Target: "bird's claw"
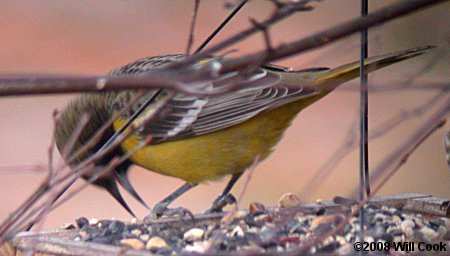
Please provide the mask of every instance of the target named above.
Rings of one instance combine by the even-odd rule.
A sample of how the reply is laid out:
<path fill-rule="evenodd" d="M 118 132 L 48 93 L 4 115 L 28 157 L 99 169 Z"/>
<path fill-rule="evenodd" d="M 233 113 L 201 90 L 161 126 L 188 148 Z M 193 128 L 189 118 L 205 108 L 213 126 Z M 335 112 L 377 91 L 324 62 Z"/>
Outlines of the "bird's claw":
<path fill-rule="evenodd" d="M 178 216 L 182 218 L 187 217 L 188 217 L 192 220 L 194 220 L 194 216 L 192 212 L 189 209 L 181 207 L 172 208 L 168 208 L 169 204 L 165 203 L 157 203 L 152 210 L 144 219 L 145 222 L 150 222 L 154 220 L 158 219 L 162 217 L 171 217 Z"/>
<path fill-rule="evenodd" d="M 236 204 L 237 201 L 235 197 L 231 194 L 227 194 L 225 195 L 221 195 L 219 196 L 214 200 L 212 206 L 204 213 L 213 213 L 222 212 L 224 207 L 228 206 L 226 205 L 231 205 Z"/>

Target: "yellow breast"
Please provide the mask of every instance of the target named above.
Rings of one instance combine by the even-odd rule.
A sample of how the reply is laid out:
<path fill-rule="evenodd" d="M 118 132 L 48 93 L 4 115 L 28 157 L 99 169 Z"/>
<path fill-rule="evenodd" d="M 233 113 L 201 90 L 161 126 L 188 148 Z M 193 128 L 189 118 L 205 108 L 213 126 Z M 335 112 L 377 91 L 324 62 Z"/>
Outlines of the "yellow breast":
<path fill-rule="evenodd" d="M 249 120 L 237 125 L 212 133 L 196 137 L 146 146 L 131 156 L 131 161 L 140 166 L 158 173 L 179 178 L 191 183 L 198 183 L 204 181 L 217 179 L 228 174 L 234 174 L 242 172 L 253 163 L 255 157 L 259 155 L 263 159 L 267 157 L 280 139 L 284 131 L 298 112 L 307 105 L 295 102 L 260 114 Z M 132 150 L 143 139 L 134 134 L 124 141 L 122 146 L 125 151 Z M 114 130 L 119 129 L 126 120 L 119 119 L 114 122 Z"/>

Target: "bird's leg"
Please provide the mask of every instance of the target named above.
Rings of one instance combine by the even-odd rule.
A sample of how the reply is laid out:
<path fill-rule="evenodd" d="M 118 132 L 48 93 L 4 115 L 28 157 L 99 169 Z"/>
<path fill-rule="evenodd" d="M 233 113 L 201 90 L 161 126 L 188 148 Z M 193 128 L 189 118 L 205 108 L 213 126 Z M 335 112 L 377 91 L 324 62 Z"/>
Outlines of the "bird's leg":
<path fill-rule="evenodd" d="M 221 212 L 224 207 L 228 205 L 236 203 L 236 199 L 235 198 L 230 192 L 233 187 L 242 175 L 244 173 L 238 173 L 240 174 L 235 174 L 233 175 L 223 191 L 213 202 L 212 206 L 206 212 L 206 213 L 217 212 Z"/>
<path fill-rule="evenodd" d="M 172 216 L 175 215 L 188 215 L 193 218 L 195 217 L 193 215 L 188 209 L 180 207 L 174 208 L 168 208 L 169 203 L 170 204 L 180 196 L 192 188 L 198 185 L 199 184 L 196 184 L 186 183 L 154 206 L 153 210 L 143 219 L 147 221 L 156 219 L 164 215 Z"/>

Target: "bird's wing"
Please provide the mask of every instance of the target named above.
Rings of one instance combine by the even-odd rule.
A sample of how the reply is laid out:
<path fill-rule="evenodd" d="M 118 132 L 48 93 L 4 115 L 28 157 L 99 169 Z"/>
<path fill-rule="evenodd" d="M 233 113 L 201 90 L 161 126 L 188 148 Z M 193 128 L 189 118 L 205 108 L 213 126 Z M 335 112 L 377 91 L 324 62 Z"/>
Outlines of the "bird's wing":
<path fill-rule="evenodd" d="M 221 77 L 212 81 L 206 81 L 201 85 L 195 84 L 207 90 L 221 89 L 238 84 L 243 89 L 213 96 L 195 96 L 177 93 L 171 98 L 159 109 L 157 114 L 153 115 L 154 109 L 170 95 L 169 89 L 163 89 L 154 102 L 135 120 L 139 122 L 152 114 L 151 121 L 147 122 L 137 133 L 143 137 L 152 136 L 151 144 L 182 139 L 211 133 L 243 122 L 266 110 L 303 98 L 315 95 L 319 92 L 311 88 L 298 87 L 294 88 L 280 84 L 281 73 L 273 72 L 263 68 L 258 68 L 249 75 L 236 72 Z M 151 90 L 150 95 L 155 92 Z"/>

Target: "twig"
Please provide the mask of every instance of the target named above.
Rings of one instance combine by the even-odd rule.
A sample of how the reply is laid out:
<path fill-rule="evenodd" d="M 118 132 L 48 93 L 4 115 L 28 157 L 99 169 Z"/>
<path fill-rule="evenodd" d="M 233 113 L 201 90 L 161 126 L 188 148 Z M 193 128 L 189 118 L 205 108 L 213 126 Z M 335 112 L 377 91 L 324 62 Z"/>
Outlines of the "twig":
<path fill-rule="evenodd" d="M 450 111 L 450 96 L 446 95 L 443 106 L 440 107 L 436 113 L 429 118 L 426 122 L 411 135 L 409 139 L 404 142 L 394 151 L 387 157 L 382 162 L 372 173 L 373 179 L 375 183 L 383 174 L 388 173 L 389 176 L 392 176 L 391 172 L 387 172 L 386 170 L 393 169 L 396 171 L 399 167 L 405 163 L 409 157 L 409 156 L 423 141 L 430 134 L 443 125 L 441 119 L 445 117 Z M 374 192 L 379 190 L 381 186 L 377 186 L 374 190 Z M 430 124 L 434 125 L 431 130 Z M 391 167 L 396 163 L 395 167 Z M 354 196 L 355 192 L 352 193 Z"/>
<path fill-rule="evenodd" d="M 22 230 L 26 227 L 31 227 L 40 218 L 32 218 L 36 213 L 40 212 L 40 215 L 43 216 L 43 210 L 47 205 L 51 205 L 69 186 L 85 172 L 88 171 L 88 165 L 98 159 L 95 158 L 90 161 L 85 162 L 83 168 L 70 172 L 65 176 L 59 178 L 53 175 L 49 175 L 32 195 L 19 207 L 0 225 L 0 244 L 10 236 L 10 235 Z M 106 129 L 110 126 L 113 121 L 143 95 L 143 93 L 138 93 L 125 107 L 117 112 L 109 121 L 105 123 L 89 141 L 75 153 L 75 157 L 92 147 Z M 80 123 L 78 123 L 74 130 L 74 133 L 68 141 L 76 141 L 75 137 L 80 135 L 81 130 L 84 126 L 87 120 L 81 118 Z M 42 197 L 50 192 L 49 199 L 39 206 L 35 206 Z M 71 177 L 73 178 L 58 191 L 54 192 L 53 193 L 54 187 L 58 186 Z M 67 164 L 65 164 L 56 169 L 55 173 L 58 173 L 64 169 Z M 58 124 L 58 120 L 55 121 L 55 129 Z M 66 147 L 66 148 L 62 151 L 72 151 Z M 66 161 L 70 162 L 71 160 Z"/>
<path fill-rule="evenodd" d="M 419 106 L 407 111 L 403 111 L 397 115 L 386 121 L 377 127 L 373 128 L 369 133 L 369 139 L 372 140 L 376 139 L 395 128 L 404 122 L 410 119 L 419 117 L 427 111 L 444 97 L 450 88 L 448 82 L 439 83 L 437 84 L 430 82 L 423 82 L 423 86 L 412 85 L 419 74 L 424 74 L 437 64 L 438 61 L 443 54 L 440 50 L 441 54 L 436 55 L 428 64 L 424 65 L 419 72 L 415 73 L 402 82 L 376 85 L 372 83 L 366 89 L 372 92 L 403 89 L 420 88 L 434 89 L 439 88 L 443 90 Z M 356 145 L 355 128 L 352 128 L 347 134 L 340 146 L 335 151 L 331 157 L 324 163 L 309 182 L 304 186 L 299 194 L 304 197 L 307 197 L 313 194 L 315 190 L 319 187 L 319 183 L 323 183 L 331 174 L 337 168 L 335 168 L 351 151 Z M 343 87 L 341 90 L 349 89 L 354 90 L 354 88 Z M 356 120 L 352 126 L 350 127 L 356 127 Z"/>
<path fill-rule="evenodd" d="M 347 216 L 345 221 L 342 221 L 335 229 L 320 236 L 310 241 L 305 242 L 299 249 L 292 252 L 292 255 L 300 255 L 306 253 L 309 249 L 322 241 L 326 238 L 339 232 L 349 222 L 351 218 L 355 216 L 359 213 L 359 209 L 363 207 L 366 203 L 376 195 L 382 187 L 398 170 L 406 161 L 411 154 L 434 132 L 446 123 L 441 119 L 446 116 L 450 110 L 450 97 L 446 97 L 449 99 L 426 121 L 425 121 L 423 125 L 419 127 L 413 135 L 394 151 L 375 169 L 374 173 L 388 173 L 386 177 L 373 190 L 371 195 L 361 202 L 359 203 L 358 207 Z M 359 189 L 355 189 L 352 196 L 356 196 L 359 192 Z"/>
<path fill-rule="evenodd" d="M 268 30 L 268 26 L 266 26 L 260 23 L 254 19 L 250 17 L 250 21 L 253 25 L 255 27 L 263 33 L 264 41 L 267 53 L 267 54 L 271 54 L 271 53 L 273 50 L 273 48 L 270 35 Z"/>
<path fill-rule="evenodd" d="M 365 28 L 369 28 L 381 23 L 388 21 L 401 16 L 406 15 L 418 10 L 444 1 L 445 0 L 412 0 L 408 1 L 398 2 L 373 12 L 363 17 L 357 18 L 312 35 L 304 39 L 301 39 L 288 44 L 282 45 L 273 49 L 272 54 L 265 58 L 265 62 L 268 62 L 282 59 L 286 57 L 291 56 L 326 45 L 337 40 L 359 31 Z M 259 52 L 235 59 L 227 59 L 222 62 L 223 68 L 222 66 L 221 72 L 228 72 L 242 68 L 260 60 L 267 51 L 259 51 Z M 207 49 L 204 53 L 208 53 Z"/>
<path fill-rule="evenodd" d="M 56 132 L 59 126 L 59 121 L 56 110 L 54 110 L 53 115 L 53 121 L 54 125 L 51 139 L 48 151 L 48 164 L 47 162 L 48 170 L 48 176 L 46 180 L 47 180 L 48 184 L 50 184 L 51 180 L 54 178 L 57 173 L 55 173 L 53 162 L 54 161 L 55 139 L 56 141 Z M 42 229 L 43 221 L 41 221 L 37 229 L 38 230 Z M 48 212 L 49 207 L 49 203 L 45 207 L 44 211 Z M 84 125 L 81 121 L 79 126 L 84 127 L 85 123 Z"/>
<path fill-rule="evenodd" d="M 18 165 L 4 166 L 0 166 L 0 175 L 2 175 L 9 174 L 7 175 L 13 174 L 17 174 L 31 172 L 38 172 L 38 173 L 42 172 L 47 171 L 47 167 L 44 165 L 38 164 L 35 164 L 31 165 Z"/>
<path fill-rule="evenodd" d="M 260 29 L 252 25 L 251 27 L 236 34 L 221 42 L 216 45 L 209 48 L 195 55 L 189 57 L 180 62 L 171 64 L 166 67 L 169 69 L 179 69 L 192 64 L 206 57 L 224 49 L 236 43 L 241 41 L 246 38 L 260 31 Z M 305 6 L 313 0 L 302 0 L 300 1 L 292 2 L 283 6 L 282 8 L 277 8 L 274 14 L 266 20 L 261 22 L 261 26 L 268 27 L 277 23 L 299 11 L 305 10 L 301 8 Z M 229 69 L 222 69 L 221 71 L 225 73 L 228 72 L 237 70 L 244 66 L 247 66 L 258 61 L 261 57 L 261 56 L 265 56 L 265 51 L 259 52 L 260 56 L 255 58 L 251 61 L 245 64 L 238 67 L 232 67 Z M 251 54 L 246 56 L 252 56 Z M 240 58 L 235 60 L 242 59 Z"/>
<path fill-rule="evenodd" d="M 118 159 L 110 163 L 107 167 L 102 170 L 100 170 L 85 184 L 67 195 L 54 205 L 56 199 L 62 195 L 65 190 L 70 186 L 84 173 L 90 170 L 89 166 L 117 147 L 131 134 L 136 130 L 148 123 L 165 105 L 174 96 L 174 92 L 168 94 L 161 104 L 151 115 L 146 116 L 139 126 L 132 126 L 122 134 L 106 148 L 83 161 L 68 174 L 57 179 L 56 176 L 52 182 L 45 187 L 46 188 L 38 193 L 41 196 L 47 192 L 52 192 L 47 201 L 31 210 L 26 209 L 26 211 L 20 215 L 23 220 L 29 220 L 24 224 L 15 220 L 13 221 L 14 227 L 8 226 L 8 230 L 21 230 L 23 226 L 33 225 L 34 224 L 45 216 L 46 212 L 41 209 L 45 209 L 46 205 L 52 205 L 51 210 L 53 210 L 69 199 L 74 195 L 83 189 L 89 184 L 95 181 L 99 177 L 110 171 L 113 171 L 115 167 L 127 160 L 130 156 L 150 143 L 150 138 L 145 140 L 134 148 Z M 53 193 L 53 188 L 68 180 L 70 180 L 62 188 L 54 192 Z M 32 205 L 36 204 L 37 199 L 32 199 Z M 0 232 L 0 234 L 7 234 L 4 232 Z M 7 237 L 7 235 L 1 235 Z M 31 217 L 36 215 L 36 217 Z M 10 233 L 15 233 L 11 231 Z"/>
<path fill-rule="evenodd" d="M 90 120 L 91 119 L 91 115 L 87 113 L 83 113 L 77 125 L 73 131 L 69 139 L 62 150 L 61 149 L 61 154 L 63 158 L 64 159 L 68 159 L 69 155 L 72 151 L 75 145 L 86 125 Z M 54 125 L 57 126 L 57 124 Z"/>
<path fill-rule="evenodd" d="M 335 167 L 357 146 L 355 134 L 356 128 L 356 119 L 351 126 L 353 128 L 349 130 L 340 145 L 328 159 L 319 169 L 314 176 L 307 183 L 298 194 L 303 197 L 307 197 L 313 194 L 320 184 L 326 181 L 336 169 Z M 408 120 L 420 117 L 443 99 L 446 96 L 445 91 L 439 93 L 432 97 L 424 103 L 414 108 L 407 111 L 403 111 L 397 115 L 389 119 L 376 127 L 372 128 L 369 132 L 369 140 L 376 140 Z"/>
<path fill-rule="evenodd" d="M 65 93 L 78 92 L 94 92 L 114 90 L 154 88 L 169 88 L 189 94 L 207 95 L 212 93 L 189 89 L 186 84 L 182 84 L 178 81 L 192 81 L 193 72 L 175 73 L 170 71 L 182 69 L 199 60 L 245 38 L 259 30 L 254 27 L 247 29 L 215 46 L 196 55 L 190 56 L 177 63 L 170 64 L 164 68 L 145 72 L 139 75 L 110 77 L 62 77 L 58 78 L 53 76 L 26 78 L 8 78 L 0 79 L 0 96 Z M 221 67 L 220 72 L 225 73 L 241 69 L 255 63 L 273 61 L 297 54 L 320 47 L 359 31 L 361 29 L 368 28 L 418 10 L 445 1 L 443 0 L 412 0 L 399 2 L 373 12 L 367 16 L 358 18 L 333 27 L 303 39 L 274 48 L 269 56 L 266 50 L 234 59 L 227 58 L 217 62 Z M 274 16 L 260 23 L 265 26 L 271 25 L 295 13 L 301 6 L 310 1 L 300 1 L 291 4 L 277 12 Z"/>
<path fill-rule="evenodd" d="M 49 192 L 52 192 L 52 188 L 55 186 L 54 181 L 58 172 L 53 169 L 53 155 L 55 136 L 56 129 L 59 124 L 55 110 L 54 115 L 55 125 L 50 147 L 49 146 L 48 174 L 46 178 L 28 200 L 27 200 L 13 213 L 11 217 L 4 221 L 0 226 L 0 244 L 3 238 L 8 238 L 10 234 L 14 234 L 16 230 L 22 230 L 17 228 L 26 226 L 26 229 L 31 228 L 30 221 L 26 223 L 38 210 L 42 209 L 42 212 L 47 212 L 50 206 L 54 201 L 53 199 L 45 201 L 42 206 L 34 209 L 32 207 Z M 80 135 L 82 130 L 88 121 L 88 116 L 86 115 L 80 119 L 80 121 L 75 128 L 73 133 L 69 141 L 76 141 Z M 68 147 L 72 147 L 72 143 L 69 143 Z M 52 194 L 50 194 L 51 199 Z"/>
<path fill-rule="evenodd" d="M 136 96 L 131 99 L 125 106 L 114 114 L 113 115 L 108 121 L 103 124 L 91 138 L 91 139 L 69 158 L 59 167 L 61 169 L 69 163 L 70 163 L 93 147 L 101 138 L 106 131 L 107 129 L 111 128 L 112 124 L 116 119 L 122 115 L 134 104 L 145 95 L 144 91 L 136 94 Z"/>
<path fill-rule="evenodd" d="M 203 50 L 206 46 L 225 26 L 240 10 L 248 1 L 249 0 L 242 0 L 240 4 L 236 7 L 224 21 L 214 30 L 202 44 L 198 47 L 194 53 L 196 54 Z"/>
<path fill-rule="evenodd" d="M 197 17 L 198 11 L 200 4 L 200 0 L 195 0 L 194 10 L 191 21 L 190 30 L 189 34 L 187 47 L 186 50 L 186 54 L 190 54 L 193 45 L 194 39 L 194 34 Z"/>

